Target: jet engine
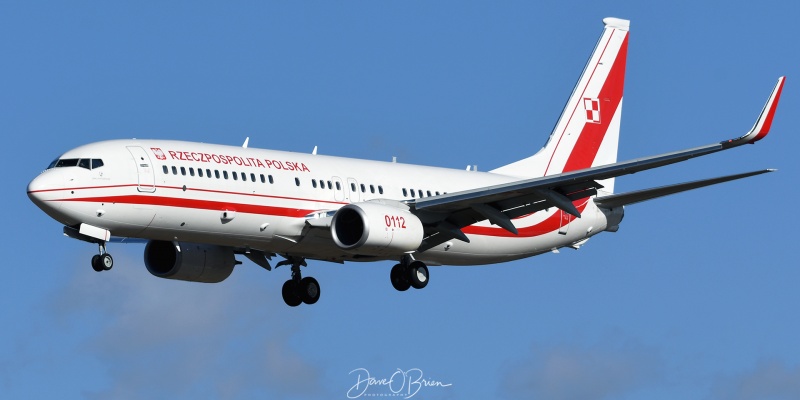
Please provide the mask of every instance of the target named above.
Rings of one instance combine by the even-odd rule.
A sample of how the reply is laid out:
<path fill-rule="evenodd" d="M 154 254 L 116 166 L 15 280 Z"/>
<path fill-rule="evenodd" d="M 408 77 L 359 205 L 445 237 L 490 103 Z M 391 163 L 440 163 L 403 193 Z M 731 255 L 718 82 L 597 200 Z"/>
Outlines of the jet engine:
<path fill-rule="evenodd" d="M 223 281 L 231 274 L 236 263 L 233 251 L 230 247 L 226 247 L 203 244 L 152 240 L 147 243 L 144 254 L 145 266 L 152 275 L 162 278 L 197 282 L 216 283 Z"/>
<path fill-rule="evenodd" d="M 336 211 L 331 223 L 331 231 L 333 239 L 337 246 L 352 253 L 375 256 L 394 255 L 416 250 L 421 244 L 423 237 L 423 227 L 419 218 L 410 212 L 405 204 L 385 201 L 373 201 L 348 204 Z"/>

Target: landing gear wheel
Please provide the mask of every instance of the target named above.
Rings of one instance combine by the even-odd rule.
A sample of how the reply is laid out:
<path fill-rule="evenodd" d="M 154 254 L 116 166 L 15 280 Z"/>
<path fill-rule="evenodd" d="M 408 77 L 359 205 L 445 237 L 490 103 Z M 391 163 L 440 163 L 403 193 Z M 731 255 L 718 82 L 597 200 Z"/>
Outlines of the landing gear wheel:
<path fill-rule="evenodd" d="M 98 254 L 97 254 L 92 257 L 91 262 L 92 267 L 96 272 L 100 272 L 104 270 L 104 268 L 102 264 L 100 258 L 102 257 Z"/>
<path fill-rule="evenodd" d="M 401 291 L 405 291 L 409 289 L 411 285 L 407 278 L 408 274 L 407 275 L 406 268 L 401 264 L 396 264 L 392 269 L 390 273 L 390 277 L 392 285 L 396 290 Z"/>
<path fill-rule="evenodd" d="M 102 267 L 103 270 L 107 271 L 112 269 L 113 265 L 113 259 L 111 255 L 107 253 L 100 255 L 99 262 L 99 263 Z"/>
<path fill-rule="evenodd" d="M 429 281 L 429 274 L 427 266 L 423 263 L 419 261 L 414 261 L 409 265 L 408 270 L 408 278 L 410 285 L 416 289 L 421 289 L 426 287 Z"/>
<path fill-rule="evenodd" d="M 300 305 L 302 301 L 298 293 L 298 283 L 291 279 L 285 282 L 282 288 L 282 293 L 283 299 L 286 304 L 291 307 L 295 307 Z"/>
<path fill-rule="evenodd" d="M 306 277 L 301 280 L 298 288 L 299 290 L 299 296 L 304 304 L 315 304 L 319 300 L 320 296 L 320 287 L 316 279 L 312 277 Z"/>

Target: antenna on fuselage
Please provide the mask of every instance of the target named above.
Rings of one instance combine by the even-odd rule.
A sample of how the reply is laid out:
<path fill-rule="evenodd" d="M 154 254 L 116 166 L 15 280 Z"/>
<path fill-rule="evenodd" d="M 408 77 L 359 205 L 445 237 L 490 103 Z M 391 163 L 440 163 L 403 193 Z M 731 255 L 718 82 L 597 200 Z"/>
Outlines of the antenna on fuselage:
<path fill-rule="evenodd" d="M 312 153 L 312 155 L 316 155 L 317 153 L 317 151 L 318 147 L 316 146 L 314 146 Z"/>
<path fill-rule="evenodd" d="M 242 146 L 243 148 L 247 148 L 248 146 L 249 141 L 249 137 L 246 137 L 246 138 Z"/>

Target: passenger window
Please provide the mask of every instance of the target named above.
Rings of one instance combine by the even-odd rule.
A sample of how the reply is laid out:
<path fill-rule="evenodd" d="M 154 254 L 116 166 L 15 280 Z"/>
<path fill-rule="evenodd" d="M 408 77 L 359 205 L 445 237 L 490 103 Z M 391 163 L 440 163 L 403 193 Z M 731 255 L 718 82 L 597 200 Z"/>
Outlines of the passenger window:
<path fill-rule="evenodd" d="M 427 190 L 429 191 L 426 191 L 427 196 L 430 197 L 432 196 L 431 191 Z"/>
<path fill-rule="evenodd" d="M 332 185 L 331 181 L 327 181 L 327 185 L 328 189 L 331 189 L 332 191 Z"/>
<path fill-rule="evenodd" d="M 172 171 L 173 175 L 177 175 L 178 174 L 177 169 L 175 166 L 172 166 Z"/>
<path fill-rule="evenodd" d="M 96 169 L 102 167 L 104 164 L 102 160 L 100 159 L 92 159 L 91 162 L 91 167 L 92 169 Z"/>
<path fill-rule="evenodd" d="M 228 178 L 228 172 L 224 170 L 223 171 L 223 177 L 226 181 Z"/>
<path fill-rule="evenodd" d="M 194 176 L 195 175 L 193 167 L 190 167 L 189 170 L 190 176 Z"/>
<path fill-rule="evenodd" d="M 80 159 L 78 163 L 78 167 L 84 168 L 86 169 L 90 169 L 90 159 Z"/>
<path fill-rule="evenodd" d="M 421 190 L 418 191 L 419 198 L 423 198 L 423 191 Z"/>
<path fill-rule="evenodd" d="M 356 192 L 356 187 L 355 183 L 352 183 L 350 184 L 351 188 L 351 192 Z"/>
<path fill-rule="evenodd" d="M 210 169 L 206 169 L 206 175 L 208 178 L 212 178 L 212 174 Z"/>
<path fill-rule="evenodd" d="M 162 167 L 164 174 L 168 174 L 169 172 L 168 167 L 166 165 L 162 166 Z"/>
<path fill-rule="evenodd" d="M 317 188 L 317 184 L 316 179 L 312 179 L 312 186 L 313 188 Z"/>
<path fill-rule="evenodd" d="M 197 171 L 198 173 L 198 177 L 203 177 L 203 170 L 200 168 L 199 167 Z"/>
<path fill-rule="evenodd" d="M 241 180 L 243 181 L 247 181 L 246 173 L 242 172 L 241 173 Z"/>
<path fill-rule="evenodd" d="M 250 176 L 251 176 L 251 180 L 252 182 L 256 182 L 256 178 L 254 173 L 251 173 Z"/>
<path fill-rule="evenodd" d="M 436 196 L 439 196 L 440 194 L 439 190 L 438 192 L 437 190 L 435 193 Z"/>
<path fill-rule="evenodd" d="M 215 170 L 214 173 L 217 180 L 218 178 L 219 180 L 220 176 L 219 170 Z"/>
<path fill-rule="evenodd" d="M 374 195 L 375 191 L 374 185 L 370 185 L 370 193 L 373 193 Z"/>
<path fill-rule="evenodd" d="M 360 184 L 360 188 L 362 193 L 365 193 L 366 192 L 365 187 L 365 185 L 364 184 Z"/>
<path fill-rule="evenodd" d="M 186 176 L 186 171 L 185 167 L 180 167 L 181 175 Z"/>
<path fill-rule="evenodd" d="M 273 184 L 274 182 L 273 177 L 272 175 L 268 175 L 268 179 L 270 184 Z"/>
<path fill-rule="evenodd" d="M 238 180 L 238 176 L 236 172 L 233 172 L 232 174 L 233 180 Z"/>
<path fill-rule="evenodd" d="M 341 190 L 341 187 L 340 182 L 336 181 L 338 182 L 335 182 L 336 190 Z"/>
<path fill-rule="evenodd" d="M 405 188 L 402 189 L 403 195 L 403 197 L 408 197 L 407 189 Z"/>
<path fill-rule="evenodd" d="M 295 178 L 295 180 L 296 186 L 300 186 L 300 182 L 299 178 Z"/>
<path fill-rule="evenodd" d="M 261 183 L 265 183 L 266 181 L 264 174 L 260 174 L 260 177 Z"/>
<path fill-rule="evenodd" d="M 384 193 L 383 189 L 381 185 L 379 185 L 378 188 L 379 194 L 383 195 L 382 194 Z"/>
<path fill-rule="evenodd" d="M 417 196 L 416 195 L 416 194 L 414 189 L 410 189 L 410 193 L 412 198 Z"/>

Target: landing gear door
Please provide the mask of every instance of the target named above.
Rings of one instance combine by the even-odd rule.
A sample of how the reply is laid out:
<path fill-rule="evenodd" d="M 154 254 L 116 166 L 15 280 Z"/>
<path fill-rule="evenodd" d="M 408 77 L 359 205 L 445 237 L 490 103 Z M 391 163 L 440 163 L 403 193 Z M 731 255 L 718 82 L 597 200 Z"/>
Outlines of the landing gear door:
<path fill-rule="evenodd" d="M 138 176 L 138 190 L 141 192 L 155 192 L 155 172 L 151 162 L 150 158 L 146 152 L 142 147 L 134 146 L 128 146 L 127 148 L 131 154 L 135 162 Z"/>

